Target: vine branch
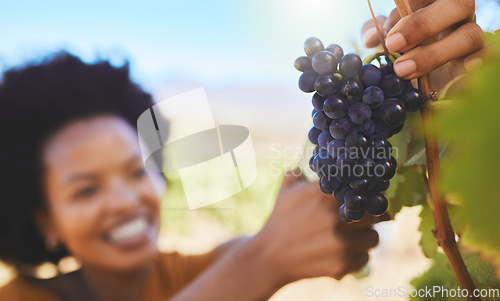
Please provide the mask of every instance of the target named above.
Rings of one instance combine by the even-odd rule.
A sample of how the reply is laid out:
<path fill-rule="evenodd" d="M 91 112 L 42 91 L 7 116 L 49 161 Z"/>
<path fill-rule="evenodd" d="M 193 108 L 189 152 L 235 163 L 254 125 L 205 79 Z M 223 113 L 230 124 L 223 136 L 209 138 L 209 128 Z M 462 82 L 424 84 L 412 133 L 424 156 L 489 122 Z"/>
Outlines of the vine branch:
<path fill-rule="evenodd" d="M 446 203 L 439 188 L 438 182 L 440 175 L 440 168 L 438 140 L 433 130 L 433 111 L 426 104 L 420 109 L 423 121 L 428 177 L 428 184 L 430 195 L 434 206 L 435 228 L 434 233 L 438 243 L 446 255 L 462 288 L 468 290 L 468 301 L 480 301 L 480 298 L 472 296 L 475 289 L 475 286 L 459 251 L 455 238 L 455 233 L 451 225 Z M 428 75 L 427 74 L 418 78 L 418 86 L 420 90 L 426 97 L 431 97 L 434 101 L 437 94 L 432 92 Z M 402 18 L 412 13 L 408 0 L 394 0 L 400 14 Z"/>

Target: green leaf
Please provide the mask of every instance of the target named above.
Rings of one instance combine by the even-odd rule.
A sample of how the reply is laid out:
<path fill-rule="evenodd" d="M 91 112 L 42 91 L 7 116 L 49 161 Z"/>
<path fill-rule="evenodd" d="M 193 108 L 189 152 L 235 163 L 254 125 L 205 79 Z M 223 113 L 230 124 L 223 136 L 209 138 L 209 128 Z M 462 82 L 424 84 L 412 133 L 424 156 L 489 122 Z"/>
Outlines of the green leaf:
<path fill-rule="evenodd" d="M 420 243 L 423 252 L 425 256 L 429 258 L 433 258 L 436 254 L 438 245 L 437 246 L 437 241 L 432 232 L 435 228 L 434 219 L 432 211 L 427 205 L 424 205 L 420 213 L 421 222 L 418 230 L 422 233 Z"/>
<path fill-rule="evenodd" d="M 413 279 L 411 283 L 417 290 L 420 289 L 431 288 L 435 286 L 439 286 L 449 290 L 458 288 L 459 284 L 457 279 L 446 256 L 441 253 L 437 253 L 430 268 L 419 277 Z M 461 254 L 477 289 L 499 289 L 500 285 L 495 276 L 495 271 L 493 267 L 483 260 L 480 257 L 477 253 L 473 253 L 469 254 Z M 411 300 L 466 300 L 464 299 L 443 296 L 443 299 L 440 295 L 433 298 L 411 298 Z M 492 296 L 488 298 L 482 298 L 483 301 L 489 301 L 498 300 L 498 297 Z"/>
<path fill-rule="evenodd" d="M 402 206 L 414 206 L 424 204 L 426 200 L 426 194 L 423 181 L 423 178 L 421 174 L 416 168 L 410 167 L 399 167 L 395 176 L 391 181 L 391 185 L 387 191 L 386 196 L 389 201 L 389 206 L 388 211 L 393 216 L 401 210 Z"/>
<path fill-rule="evenodd" d="M 493 42 L 495 38 L 495 34 L 490 32 L 484 32 L 484 38 L 485 44 L 489 44 Z"/>
<path fill-rule="evenodd" d="M 363 59 L 363 64 L 368 64 L 372 62 L 374 60 L 380 57 L 385 56 L 385 53 L 383 52 L 376 52 L 378 53 L 373 53 L 367 56 Z M 390 55 L 390 60 L 393 62 L 402 55 L 400 54 L 395 52 L 391 52 Z M 357 51 L 355 52 L 359 53 L 361 52 Z"/>
<path fill-rule="evenodd" d="M 464 215 L 464 211 L 462 206 L 457 206 L 448 204 L 448 211 L 450 219 L 450 221 L 454 231 L 457 235 L 462 235 L 466 228 L 466 223 Z"/>
<path fill-rule="evenodd" d="M 456 277 L 445 255 L 439 252 L 434 258 L 433 262 L 430 268 L 419 277 L 416 278 L 411 281 L 411 285 L 418 290 L 422 289 L 431 288 L 435 286 L 443 287 L 449 289 L 453 288 L 457 288 L 457 282 Z M 448 299 L 421 297 L 412 297 L 411 300 L 423 300 L 427 301 L 442 300 L 446 300 Z"/>
<path fill-rule="evenodd" d="M 470 249 L 479 251 L 500 267 L 500 240 L 498 234 L 498 214 L 500 210 L 500 190 L 498 186 L 498 172 L 500 168 L 500 141 L 499 137 L 500 129 L 499 115 L 500 109 L 500 95 L 498 85 L 498 79 L 500 67 L 500 35 L 495 35 L 489 57 L 485 58 L 485 63 L 467 77 L 467 88 L 461 93 L 454 96 L 458 100 L 446 110 L 439 111 L 436 117 L 436 128 L 440 137 L 444 137 L 450 141 L 454 156 L 452 164 L 443 164 L 442 179 L 443 191 L 453 193 L 463 206 L 461 212 L 463 214 L 462 223 L 467 225 L 462 238 L 462 243 Z M 498 274 L 500 277 L 500 268 Z"/>
<path fill-rule="evenodd" d="M 399 164 L 406 162 L 408 154 L 408 147 L 411 140 L 411 135 L 408 133 L 412 130 L 411 126 L 413 126 L 412 121 L 406 121 L 404 127 L 401 132 L 388 139 L 392 146 L 392 154 L 395 158 Z"/>

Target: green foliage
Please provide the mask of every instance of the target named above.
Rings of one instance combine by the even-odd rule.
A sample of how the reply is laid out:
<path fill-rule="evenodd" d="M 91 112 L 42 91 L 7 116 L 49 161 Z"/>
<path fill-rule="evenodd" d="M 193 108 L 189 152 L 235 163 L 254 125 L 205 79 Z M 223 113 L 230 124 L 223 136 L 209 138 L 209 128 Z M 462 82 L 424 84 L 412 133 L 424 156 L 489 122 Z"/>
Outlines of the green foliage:
<path fill-rule="evenodd" d="M 398 212 L 399 212 L 402 206 L 416 206 L 425 203 L 426 197 L 422 174 L 415 168 L 411 167 L 399 167 L 397 174 L 391 181 L 391 186 L 387 191 L 386 195 L 389 200 L 389 213 L 393 216 Z"/>
<path fill-rule="evenodd" d="M 494 35 L 496 42 L 492 43 L 490 56 L 485 60 L 488 62 L 467 77 L 467 88 L 462 92 L 452 97 L 456 100 L 453 106 L 441 111 L 437 117 L 436 128 L 441 137 L 446 137 L 450 141 L 454 153 L 453 164 L 443 165 L 443 187 L 446 192 L 453 193 L 456 199 L 464 207 L 461 211 L 463 221 L 467 226 L 463 234 L 463 243 L 469 248 L 479 251 L 490 258 L 495 265 L 500 266 L 500 240 L 498 234 L 498 212 L 500 212 L 500 190 L 497 185 L 499 178 L 497 174 L 500 169 L 500 141 L 498 137 L 500 130 L 499 114 L 500 110 L 500 95 L 498 91 L 498 78 L 500 67 L 500 35 Z"/>
<path fill-rule="evenodd" d="M 432 211 L 428 206 L 423 206 L 422 210 L 420 213 L 421 222 L 419 226 L 419 230 L 422 234 L 420 242 L 423 252 L 426 257 L 431 258 L 435 256 L 437 251 L 437 247 L 438 247 L 436 238 L 434 236 L 432 231 L 435 230 L 434 219 Z"/>
<path fill-rule="evenodd" d="M 491 43 L 490 56 L 485 59 L 486 64 L 474 72 L 464 77 L 466 89 L 451 96 L 453 101 L 445 100 L 430 104 L 437 109 L 436 120 L 436 131 L 439 137 L 442 174 L 440 185 L 445 194 L 451 223 L 460 240 L 461 249 L 467 250 L 464 259 L 477 288 L 500 288 L 500 284 L 495 276 L 495 265 L 498 277 L 500 277 L 500 243 L 496 216 L 500 210 L 500 190 L 497 185 L 498 179 L 497 173 L 500 168 L 500 140 L 498 139 L 500 131 L 500 94 L 498 90 L 498 79 L 500 67 L 500 35 L 485 33 L 486 42 Z M 391 143 L 398 151 L 399 168 L 386 193 L 390 203 L 389 212 L 393 216 L 404 206 L 422 205 L 420 229 L 422 233 L 421 244 L 424 255 L 433 260 L 433 264 L 427 272 L 411 283 L 417 288 L 440 286 L 450 289 L 458 287 L 457 279 L 446 257 L 438 246 L 433 234 L 435 227 L 431 201 L 427 199 L 423 178 L 426 167 L 426 162 L 422 121 L 419 114 L 411 114 L 402 133 L 390 139 Z M 428 300 L 423 298 L 414 300 Z"/>
<path fill-rule="evenodd" d="M 441 253 L 437 253 L 434 257 L 432 267 L 419 277 L 414 279 L 411 283 L 417 290 L 438 286 L 448 290 L 456 289 L 460 286 L 448 260 L 445 255 Z M 490 265 L 482 260 L 479 255 L 474 253 L 475 254 L 462 254 L 464 260 L 473 279 L 477 289 L 495 289 L 500 287 L 500 283 L 496 280 L 494 268 Z M 453 298 L 449 296 L 446 299 L 446 295 L 435 295 L 436 298 L 416 297 L 410 299 L 413 300 L 431 301 L 440 300 L 445 301 L 448 300 L 465 300 L 465 298 Z M 498 300 L 492 293 L 489 298 L 482 298 L 483 301 Z"/>

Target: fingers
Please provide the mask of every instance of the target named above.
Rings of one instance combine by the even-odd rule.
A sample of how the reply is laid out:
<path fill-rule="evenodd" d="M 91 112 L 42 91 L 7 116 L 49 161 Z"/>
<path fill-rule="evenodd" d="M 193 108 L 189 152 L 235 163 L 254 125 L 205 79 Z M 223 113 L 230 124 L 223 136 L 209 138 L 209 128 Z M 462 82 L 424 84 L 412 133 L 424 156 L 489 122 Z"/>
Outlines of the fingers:
<path fill-rule="evenodd" d="M 297 169 L 290 170 L 285 173 L 280 190 L 280 192 L 298 182 L 300 182 L 301 178 L 302 177 L 300 177 L 302 173 L 300 169 L 299 168 L 295 168 Z"/>
<path fill-rule="evenodd" d="M 488 54 L 489 46 L 487 46 L 467 56 L 465 60 L 464 61 L 464 66 L 466 70 L 470 72 L 471 71 L 482 65 L 484 56 Z"/>
<path fill-rule="evenodd" d="M 375 27 L 373 20 L 368 20 L 363 26 L 361 31 L 362 41 L 365 47 L 369 48 L 373 48 L 378 46 L 380 43 L 380 39 Z M 381 15 L 377 17 L 376 17 L 379 27 L 383 31 L 383 24 L 385 24 L 387 17 Z M 384 37 L 387 32 L 383 32 Z"/>
<path fill-rule="evenodd" d="M 353 256 L 350 256 L 349 261 L 348 259 L 349 264 L 347 273 L 350 273 L 358 271 L 368 263 L 369 258 L 369 254 L 365 252 L 366 253 L 357 254 Z"/>
<path fill-rule="evenodd" d="M 399 12 L 397 8 L 396 8 L 392 10 L 385 22 L 383 26 L 384 28 L 384 30 L 387 34 L 395 25 L 400 19 L 401 18 Z"/>
<path fill-rule="evenodd" d="M 461 26 L 443 39 L 428 45 L 415 48 L 406 53 L 395 62 L 394 69 L 397 75 L 405 79 L 413 79 L 429 72 L 454 59 L 459 58 L 476 51 L 482 48 L 484 44 L 484 37 L 481 29 L 476 23 L 470 22 Z"/>
<path fill-rule="evenodd" d="M 362 41 L 365 47 L 370 48 L 374 48 L 380 45 L 380 40 L 374 24 L 372 20 L 368 20 L 363 26 L 361 31 L 362 37 Z M 388 17 L 383 16 L 379 16 L 376 18 L 379 24 L 381 30 L 384 37 L 386 37 L 388 33 L 401 18 L 397 7 L 391 11 Z M 411 2 L 412 9 L 415 11 L 428 5 L 436 0 L 415 0 Z"/>
<path fill-rule="evenodd" d="M 353 252 L 358 253 L 369 251 L 368 250 L 377 246 L 379 242 L 379 235 L 375 230 L 368 228 L 369 229 L 362 230 L 346 231 L 338 234 L 344 238 L 345 242 L 349 249 L 351 254 Z"/>
<path fill-rule="evenodd" d="M 367 264 L 369 259 L 369 255 L 366 251 L 362 253 L 352 253 L 347 256 L 344 260 L 340 269 L 341 270 L 330 275 L 334 278 L 338 280 L 342 279 L 345 275 L 358 271 Z"/>
<path fill-rule="evenodd" d="M 435 36 L 442 31 L 456 24 L 472 19 L 475 11 L 475 0 L 439 0 L 417 11 L 412 14 L 401 19 L 389 32 L 387 36 L 386 45 L 389 50 L 395 52 L 403 52 L 408 50 L 428 39 Z"/>

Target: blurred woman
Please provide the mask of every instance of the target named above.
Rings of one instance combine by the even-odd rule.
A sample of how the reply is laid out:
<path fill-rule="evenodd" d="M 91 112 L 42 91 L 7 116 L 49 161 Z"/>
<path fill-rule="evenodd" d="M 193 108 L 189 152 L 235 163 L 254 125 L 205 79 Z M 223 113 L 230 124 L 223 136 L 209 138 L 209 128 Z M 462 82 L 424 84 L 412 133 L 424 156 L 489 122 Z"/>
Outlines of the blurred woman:
<path fill-rule="evenodd" d="M 337 214 L 338 205 L 331 196 L 322 194 L 316 184 L 303 182 L 290 172 L 286 175 L 269 220 L 260 232 L 253 236 L 235 239 L 206 254 L 193 256 L 159 252 L 156 243 L 160 226 L 160 198 L 154 184 L 157 175 L 145 171 L 141 158 L 136 129 L 137 118 L 154 104 L 151 96 L 130 80 L 127 66 L 116 68 L 105 62 L 86 64 L 76 57 L 63 52 L 42 62 L 5 72 L 0 85 L 0 203 L 0 259 L 15 268 L 17 276 L 0 290 L 0 300 L 18 301 L 31 300 L 44 301 L 77 300 L 255 300 L 267 298 L 285 284 L 304 278 L 327 276 L 339 279 L 348 273 L 360 269 L 368 260 L 368 250 L 377 244 L 379 235 L 371 228 L 369 220 L 353 225 L 342 224 Z M 80 269 L 48 279 L 38 279 L 32 275 L 33 267 L 45 262 L 56 263 L 65 256 L 73 256 L 82 264 Z"/>

